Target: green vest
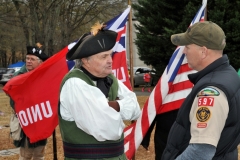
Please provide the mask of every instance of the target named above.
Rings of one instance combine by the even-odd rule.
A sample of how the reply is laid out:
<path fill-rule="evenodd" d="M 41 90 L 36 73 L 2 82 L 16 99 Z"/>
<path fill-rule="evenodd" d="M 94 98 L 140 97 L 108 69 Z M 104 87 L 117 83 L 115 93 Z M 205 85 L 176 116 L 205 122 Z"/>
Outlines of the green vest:
<path fill-rule="evenodd" d="M 124 137 L 122 133 L 122 137 L 119 140 L 115 141 L 104 141 L 102 142 L 98 141 L 92 136 L 86 133 L 82 130 L 77 127 L 75 123 L 75 121 L 66 121 L 61 118 L 60 111 L 60 106 L 58 110 L 59 114 L 59 125 L 63 143 L 64 152 L 65 160 L 73 160 L 80 159 L 84 160 L 91 159 L 114 160 L 127 160 L 127 159 L 124 153 Z M 90 85 L 95 86 L 93 82 L 88 76 L 78 69 L 73 69 L 75 70 L 70 71 L 64 78 L 61 85 L 61 89 L 67 79 L 74 77 L 80 78 Z M 112 74 L 108 76 L 113 79 L 113 83 L 110 89 L 109 94 L 109 101 L 115 100 L 117 96 L 118 87 L 118 83 L 116 78 L 115 78 Z"/>

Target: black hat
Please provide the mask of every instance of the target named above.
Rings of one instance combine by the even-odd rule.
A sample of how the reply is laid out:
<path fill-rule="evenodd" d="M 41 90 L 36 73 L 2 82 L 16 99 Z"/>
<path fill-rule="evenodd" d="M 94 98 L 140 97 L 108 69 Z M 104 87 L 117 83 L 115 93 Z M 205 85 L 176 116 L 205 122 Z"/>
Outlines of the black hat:
<path fill-rule="evenodd" d="M 77 43 L 70 49 L 66 56 L 67 59 L 70 60 L 79 59 L 91 56 L 92 55 L 97 54 L 101 52 L 107 51 L 113 48 L 116 42 L 117 34 L 116 32 L 109 30 L 100 29 L 95 35 L 94 35 L 90 33 L 87 33 L 81 36 Z"/>
<path fill-rule="evenodd" d="M 35 47 L 31 46 L 27 46 L 27 55 L 34 55 L 41 59 L 43 61 L 47 60 L 49 58 L 40 48 L 33 46 Z"/>

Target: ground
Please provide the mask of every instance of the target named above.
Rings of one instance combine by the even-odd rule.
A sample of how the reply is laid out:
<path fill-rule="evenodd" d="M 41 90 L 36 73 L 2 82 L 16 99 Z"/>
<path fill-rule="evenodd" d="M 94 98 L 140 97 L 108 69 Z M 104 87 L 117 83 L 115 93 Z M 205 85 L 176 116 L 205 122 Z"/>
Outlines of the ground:
<path fill-rule="evenodd" d="M 15 148 L 9 136 L 9 121 L 12 111 L 9 105 L 9 99 L 7 95 L 6 97 L 6 93 L 0 92 L 0 143 L 0 151 L 8 149 Z M 153 138 L 154 130 L 152 133 L 149 149 L 148 153 L 141 145 L 137 150 L 137 151 L 135 155 L 135 160 L 153 160 L 155 159 Z M 58 160 L 64 160 L 63 155 L 62 142 L 58 127 L 56 127 L 56 133 L 57 151 L 55 155 L 55 158 L 56 156 Z M 54 155 L 53 146 L 53 141 L 52 136 L 48 138 L 48 141 L 45 152 L 45 160 L 53 160 Z M 143 107 L 143 106 L 146 101 L 148 97 L 149 96 L 138 96 L 138 101 L 141 107 Z M 13 155 L 15 156 L 1 157 L 0 156 L 0 160 L 14 160 L 18 159 L 18 155 Z M 127 126 L 131 122 L 125 122 Z M 140 90 L 140 88 L 136 88 L 136 90 Z M 240 154 L 238 159 L 240 160 Z M 0 88 L 1 90 L 1 85 Z"/>
<path fill-rule="evenodd" d="M 12 110 L 9 104 L 9 98 L 4 92 L 0 92 L 0 143 L 0 151 L 15 148 L 9 136 L 9 124 L 10 116 L 12 112 Z M 135 155 L 135 159 L 138 160 L 154 160 L 154 155 L 153 138 L 150 143 L 149 152 L 147 152 L 141 145 L 138 149 Z M 56 155 L 58 160 L 64 160 L 63 156 L 62 141 L 58 127 L 56 127 L 56 134 L 57 150 L 57 154 L 54 154 Z M 54 155 L 53 148 L 53 141 L 52 136 L 48 138 L 48 141 L 45 152 L 45 160 L 53 160 Z M 138 100 L 141 106 L 142 107 L 146 101 L 148 97 L 149 96 L 138 96 Z M 0 160 L 14 160 L 18 159 L 18 155 L 12 155 L 14 156 L 0 157 Z M 128 124 L 129 126 L 130 122 L 125 122 L 127 126 Z M 0 84 L 0 89 L 2 88 Z"/>

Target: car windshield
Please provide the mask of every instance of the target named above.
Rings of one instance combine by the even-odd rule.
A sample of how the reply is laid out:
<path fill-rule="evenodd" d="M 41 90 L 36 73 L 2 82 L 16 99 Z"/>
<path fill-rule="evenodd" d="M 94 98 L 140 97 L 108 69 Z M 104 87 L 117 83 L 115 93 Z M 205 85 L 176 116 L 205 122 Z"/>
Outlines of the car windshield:
<path fill-rule="evenodd" d="M 6 74 L 10 74 L 15 72 L 15 70 L 13 69 L 8 69 L 6 73 Z"/>
<path fill-rule="evenodd" d="M 6 73 L 7 69 L 5 68 L 0 68 L 0 74 L 2 74 Z"/>
<path fill-rule="evenodd" d="M 149 71 L 151 70 L 144 68 L 143 68 L 143 73 L 151 72 Z"/>
<path fill-rule="evenodd" d="M 149 72 L 150 70 L 146 68 L 140 68 L 136 70 L 136 72 L 145 73 Z"/>

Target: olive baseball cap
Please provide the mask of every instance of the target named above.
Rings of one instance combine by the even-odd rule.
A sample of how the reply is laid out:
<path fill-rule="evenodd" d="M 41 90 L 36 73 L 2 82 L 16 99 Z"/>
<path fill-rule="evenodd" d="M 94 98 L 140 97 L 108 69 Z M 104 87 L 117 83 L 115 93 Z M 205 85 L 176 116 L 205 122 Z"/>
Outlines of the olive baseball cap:
<path fill-rule="evenodd" d="M 189 27 L 185 33 L 175 34 L 171 36 L 171 42 L 175 45 L 179 46 L 183 46 L 191 44 L 195 44 L 200 46 L 204 46 L 208 48 L 208 49 L 217 50 L 222 50 L 224 49 L 226 45 L 225 34 L 223 30 L 216 24 L 210 21 L 206 21 L 202 22 L 198 22 Z"/>

